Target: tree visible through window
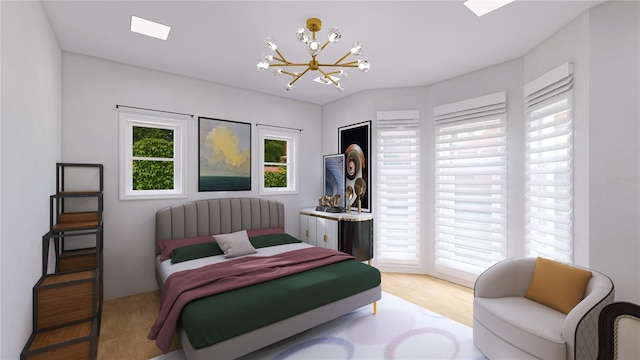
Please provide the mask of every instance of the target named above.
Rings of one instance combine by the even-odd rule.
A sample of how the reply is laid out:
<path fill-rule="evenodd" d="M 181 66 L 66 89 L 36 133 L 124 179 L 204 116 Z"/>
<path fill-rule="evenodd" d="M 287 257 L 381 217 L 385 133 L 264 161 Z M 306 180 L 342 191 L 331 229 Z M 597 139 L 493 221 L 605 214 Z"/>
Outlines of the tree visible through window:
<path fill-rule="evenodd" d="M 170 129 L 165 129 L 133 126 L 133 190 L 169 190 L 174 188 L 174 131 Z"/>
<path fill-rule="evenodd" d="M 266 139 L 264 141 L 264 188 L 287 188 L 287 142 L 282 140 Z"/>
<path fill-rule="evenodd" d="M 261 129 L 259 137 L 260 151 L 260 195 L 279 194 L 293 194 L 297 193 L 297 182 L 296 159 L 298 135 L 287 132 L 265 129 Z"/>

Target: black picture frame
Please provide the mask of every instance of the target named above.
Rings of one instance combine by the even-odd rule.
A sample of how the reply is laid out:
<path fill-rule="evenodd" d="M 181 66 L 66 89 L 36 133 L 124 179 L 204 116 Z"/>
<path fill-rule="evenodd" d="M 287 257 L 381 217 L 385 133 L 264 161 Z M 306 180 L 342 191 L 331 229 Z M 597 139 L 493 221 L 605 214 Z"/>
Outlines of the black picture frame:
<path fill-rule="evenodd" d="M 198 117 L 199 139 L 198 192 L 210 191 L 242 191 L 251 190 L 251 124 L 247 123 L 213 118 Z"/>
<path fill-rule="evenodd" d="M 345 207 L 345 175 L 344 154 L 334 154 L 330 155 L 324 155 L 323 158 L 324 169 L 323 174 L 323 195 L 333 196 L 334 195 L 340 195 L 340 203 L 339 207 Z"/>
<path fill-rule="evenodd" d="M 371 191 L 372 187 L 371 174 L 371 120 L 370 120 L 338 128 L 339 140 L 339 152 L 345 156 L 345 187 L 352 186 L 355 190 L 355 183 L 357 178 L 361 177 L 365 182 L 366 188 L 361 200 L 361 210 L 367 212 L 371 212 Z M 350 205 L 345 205 L 347 208 L 358 207 L 357 200 L 355 196 Z"/>

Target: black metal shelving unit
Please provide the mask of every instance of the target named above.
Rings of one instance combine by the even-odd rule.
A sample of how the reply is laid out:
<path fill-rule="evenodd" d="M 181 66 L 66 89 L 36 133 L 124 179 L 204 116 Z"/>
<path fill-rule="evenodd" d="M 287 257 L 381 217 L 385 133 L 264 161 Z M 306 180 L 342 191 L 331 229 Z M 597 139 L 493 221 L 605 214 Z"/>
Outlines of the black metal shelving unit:
<path fill-rule="evenodd" d="M 50 229 L 42 238 L 42 276 L 33 288 L 33 331 L 21 354 L 21 359 L 97 359 L 97 337 L 99 336 L 103 301 L 103 212 L 104 169 L 103 164 L 71 163 L 56 163 L 56 193 L 50 196 Z M 67 182 L 71 168 L 81 171 L 97 172 L 98 184 L 79 190 L 71 190 Z M 53 241 L 54 247 L 54 269 L 49 272 L 50 245 Z M 71 246 L 74 241 L 86 241 L 92 238 L 92 245 L 83 247 Z"/>

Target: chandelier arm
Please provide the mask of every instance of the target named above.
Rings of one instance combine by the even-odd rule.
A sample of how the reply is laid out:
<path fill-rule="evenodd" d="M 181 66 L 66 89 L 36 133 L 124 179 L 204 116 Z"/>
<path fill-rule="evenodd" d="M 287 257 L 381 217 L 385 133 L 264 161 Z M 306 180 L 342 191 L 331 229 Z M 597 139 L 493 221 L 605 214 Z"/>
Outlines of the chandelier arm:
<path fill-rule="evenodd" d="M 333 71 L 329 72 L 326 72 L 325 76 L 326 75 L 332 75 L 339 74 L 342 72 L 340 71 Z"/>
<path fill-rule="evenodd" d="M 310 68 L 309 67 L 306 69 L 296 77 L 289 83 L 289 85 L 293 85 L 296 81 L 309 71 Z"/>
<path fill-rule="evenodd" d="M 330 64 L 332 63 L 326 64 L 318 64 L 318 66 L 331 67 L 356 67 L 358 66 L 358 62 L 357 61 L 353 61 L 353 62 L 338 64 Z"/>
<path fill-rule="evenodd" d="M 292 76 L 293 77 L 299 76 L 297 75 L 299 74 L 290 72 L 282 70 L 281 69 L 281 73 Z"/>
<path fill-rule="evenodd" d="M 309 66 L 309 63 L 273 63 L 269 65 L 272 66 L 277 66 L 286 67 L 305 66 Z"/>
<path fill-rule="evenodd" d="M 351 55 L 351 52 L 350 51 L 334 63 L 334 65 L 338 65 L 339 63 L 345 59 L 350 55 Z"/>
<path fill-rule="evenodd" d="M 275 49 L 275 52 L 281 57 L 279 58 L 274 57 L 274 59 L 276 59 L 285 63 L 289 64 L 290 62 L 286 60 L 283 54 L 277 49 Z"/>
<path fill-rule="evenodd" d="M 324 50 L 324 49 L 330 42 L 328 39 L 322 46 L 319 51 L 319 52 L 323 50 Z"/>
<path fill-rule="evenodd" d="M 325 78 L 329 80 L 336 86 L 338 86 L 338 84 L 330 75 L 329 77 L 329 73 L 325 73 L 322 69 L 318 69 L 319 72 L 323 74 L 324 78 Z"/>

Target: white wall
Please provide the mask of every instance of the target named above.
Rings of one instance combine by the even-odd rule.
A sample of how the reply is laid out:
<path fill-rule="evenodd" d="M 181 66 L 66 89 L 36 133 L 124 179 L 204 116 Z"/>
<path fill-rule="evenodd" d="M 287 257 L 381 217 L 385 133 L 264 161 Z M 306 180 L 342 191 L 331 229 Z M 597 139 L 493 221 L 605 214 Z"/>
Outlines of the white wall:
<path fill-rule="evenodd" d="M 104 164 L 104 224 L 104 255 L 105 300 L 153 290 L 157 288 L 154 275 L 154 255 L 155 211 L 163 207 L 196 199 L 227 197 L 247 197 L 258 196 L 258 136 L 256 127 L 252 124 L 252 191 L 232 192 L 197 192 L 198 159 L 198 116 L 298 128 L 305 130 L 300 134 L 299 161 L 299 195 L 270 196 L 284 203 L 286 211 L 286 231 L 292 234 L 299 234 L 299 209 L 315 205 L 321 190 L 322 176 L 322 110 L 320 106 L 281 98 L 105 60 L 65 52 L 62 57 L 63 69 L 63 91 L 62 156 L 65 162 L 88 162 Z M 118 193 L 119 168 L 118 119 L 117 104 L 192 114 L 197 115 L 188 121 L 187 164 L 187 199 L 157 200 L 119 200 Z"/>
<path fill-rule="evenodd" d="M 2 90 L 2 86 L 0 85 L 0 159 L 1 161 L 2 155 Z M 2 34 L 2 28 L 1 24 L 2 14 L 2 7 L 0 3 L 0 84 L 2 83 L 2 48 L 1 44 Z M 2 206 L 0 206 L 0 261 L 2 258 Z M 2 287 L 0 284 L 0 324 L 2 324 Z M 0 165 L 0 204 L 2 204 L 2 168 Z M 2 354 L 2 326 L 0 326 L 0 357 Z M 2 268 L 0 265 L 0 281 L 2 278 Z"/>
<path fill-rule="evenodd" d="M 2 249 L 0 265 L 2 275 L 1 284 L 2 291 L 1 324 L 2 345 L 0 359 L 17 359 L 32 330 L 32 289 L 41 275 L 42 236 L 49 229 L 49 196 L 55 192 L 55 163 L 60 160 L 61 87 L 61 52 L 40 2 L 13 2 L 1 1 L 0 5 L 1 11 L 1 76 L 2 130 L 0 134 L 1 175 L 0 186 L 2 225 L 0 236 Z"/>
<path fill-rule="evenodd" d="M 639 2 L 615 1 L 593 9 L 590 18 L 590 85 L 589 102 L 590 124 L 590 175 L 590 265 L 610 275 L 616 287 L 616 300 L 640 302 L 640 232 L 638 219 L 640 215 L 640 150 L 638 141 L 640 114 L 638 103 L 640 92 L 638 79 L 639 75 L 640 59 L 638 39 L 639 35 Z"/>

